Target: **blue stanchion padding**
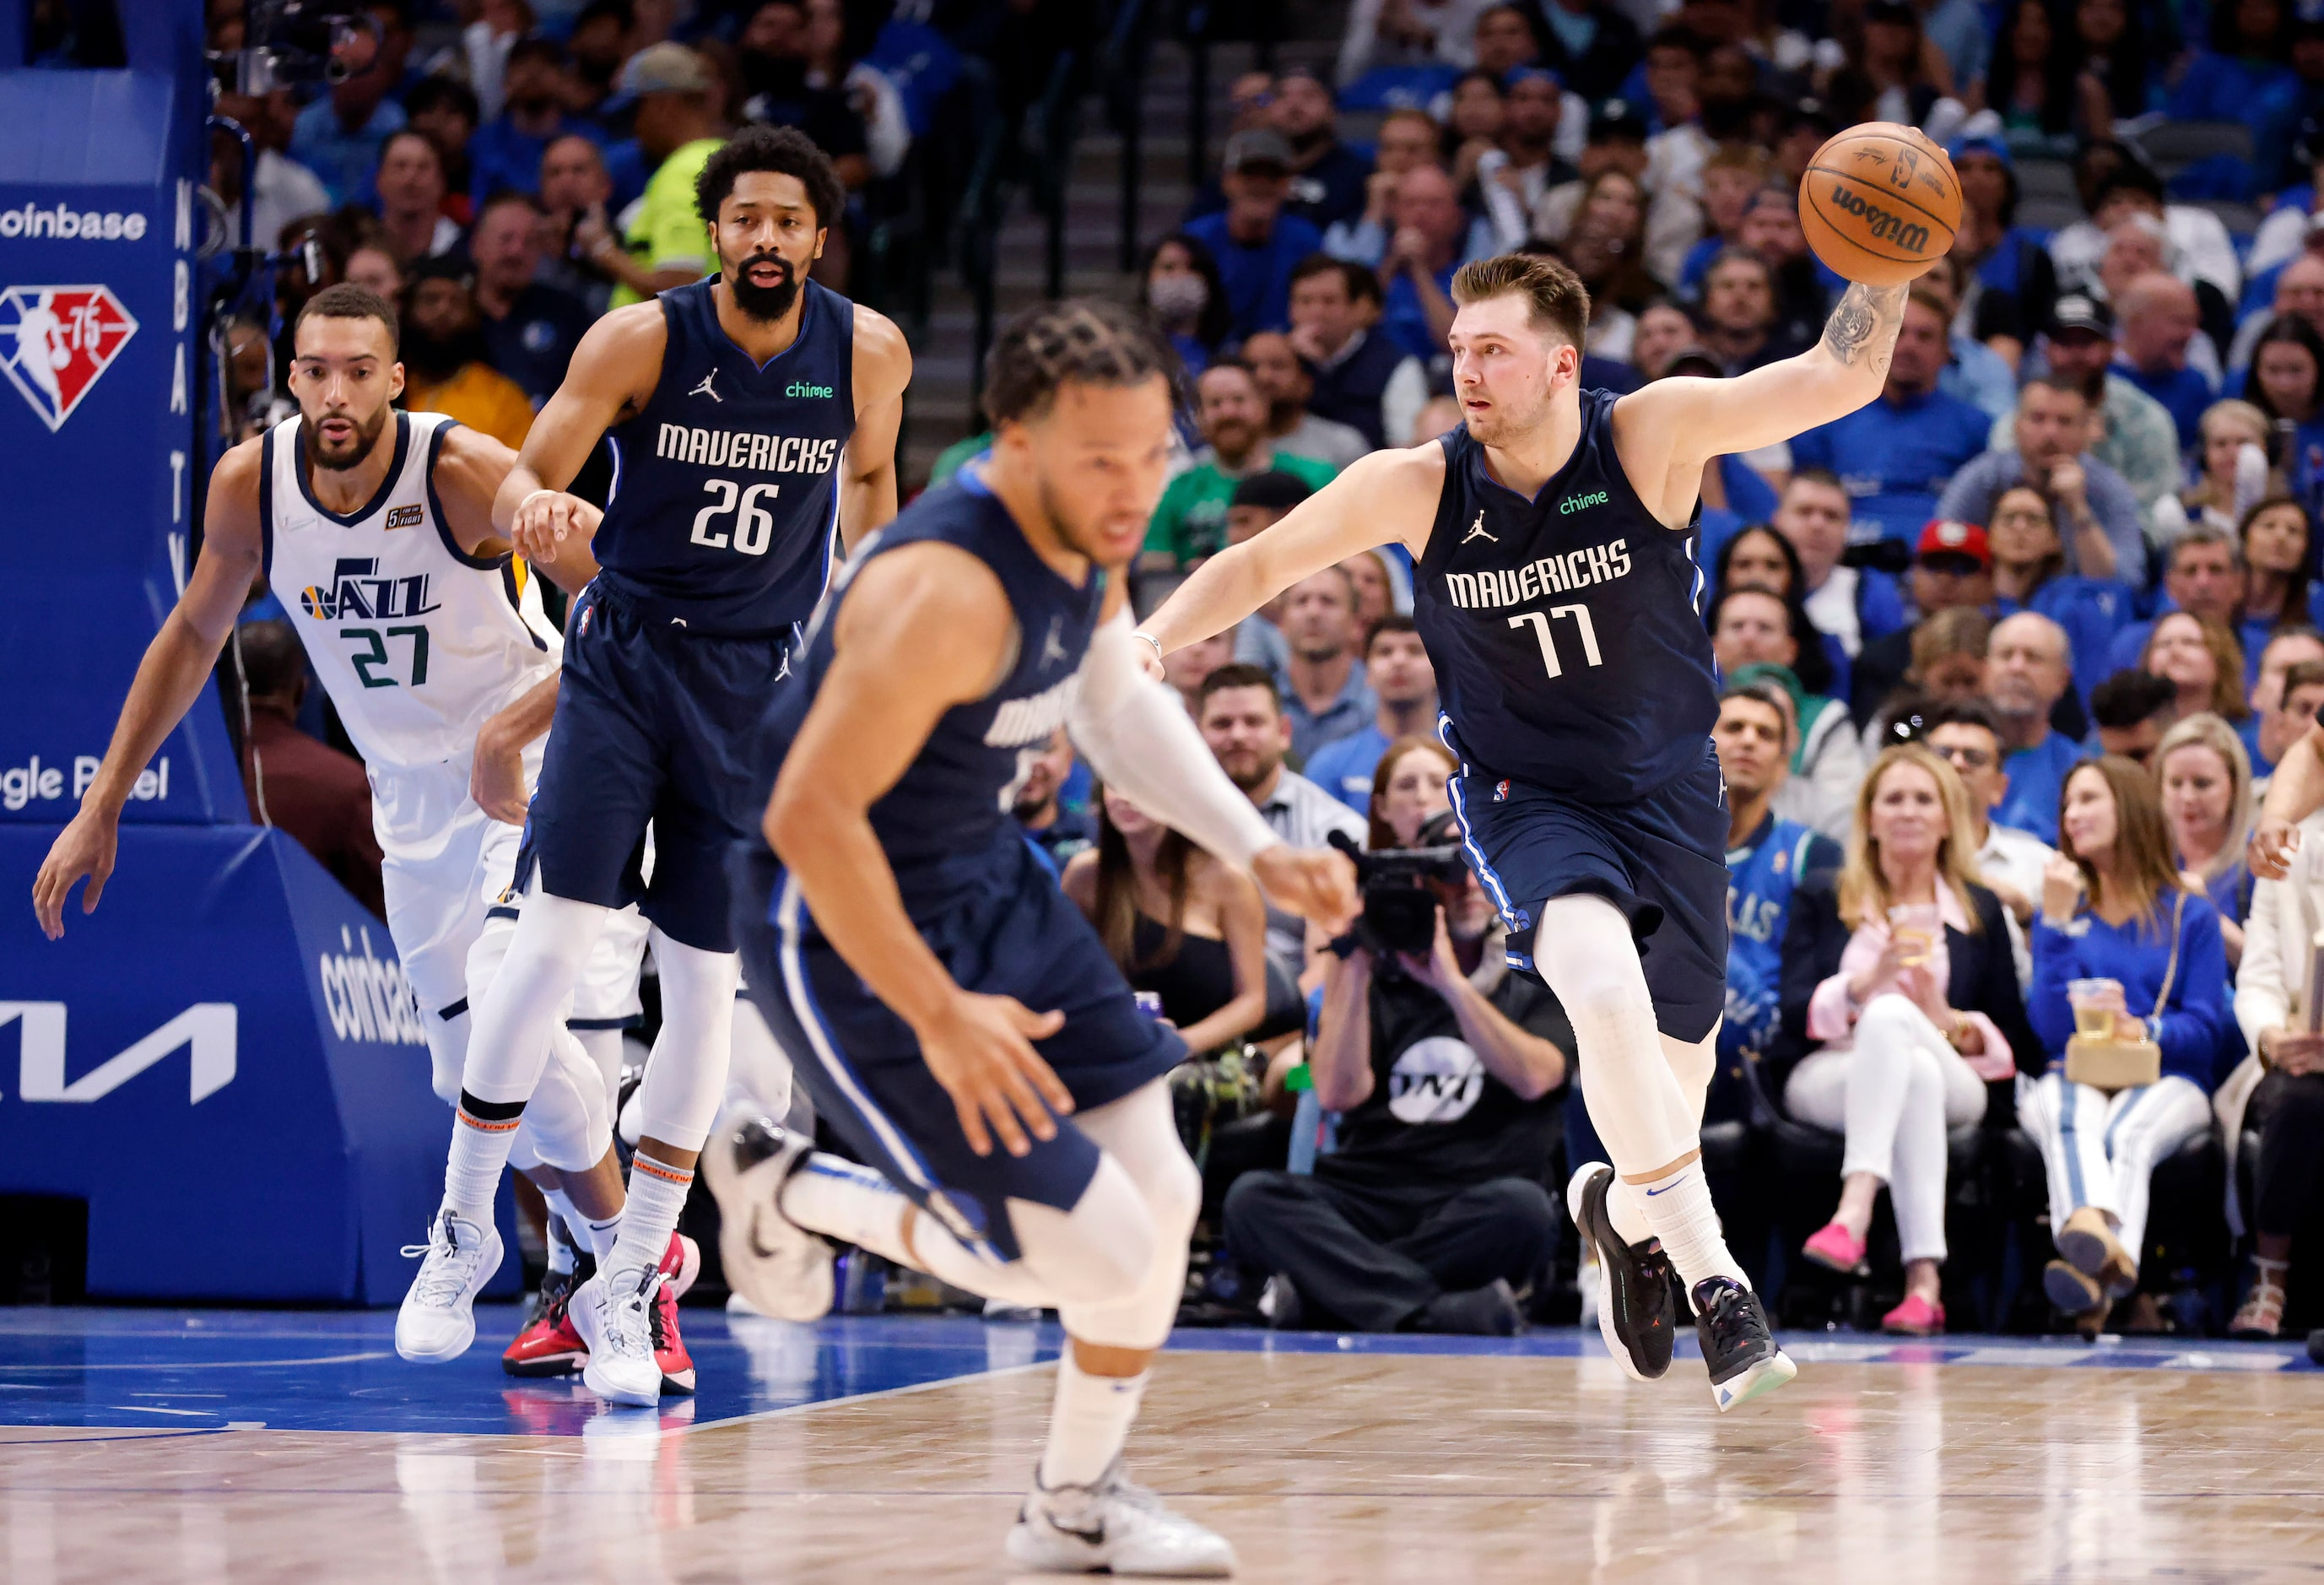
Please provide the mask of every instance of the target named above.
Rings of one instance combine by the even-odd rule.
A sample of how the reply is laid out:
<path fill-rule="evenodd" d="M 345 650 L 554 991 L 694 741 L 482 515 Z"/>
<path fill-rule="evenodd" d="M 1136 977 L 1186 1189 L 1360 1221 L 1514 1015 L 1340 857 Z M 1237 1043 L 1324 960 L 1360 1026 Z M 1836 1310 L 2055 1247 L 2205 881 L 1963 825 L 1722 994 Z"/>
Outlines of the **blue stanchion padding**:
<path fill-rule="evenodd" d="M 423 1026 L 384 927 L 279 829 L 124 826 L 116 870 L 94 916 L 81 916 L 75 893 L 61 942 L 42 937 L 29 903 L 30 885 L 55 829 L 0 827 L 0 1193 L 52 1193 L 87 1200 L 90 1295 L 115 1298 L 395 1304 L 415 1269 L 398 1249 L 420 1239 L 440 1197 L 449 1110 L 432 1092 Z M 515 1291 L 513 1241 L 494 1292 Z"/>
<path fill-rule="evenodd" d="M 194 412 L 201 400 L 196 256 L 208 220 L 195 192 L 208 169 L 200 0 L 142 0 L 123 10 L 127 70 L 23 69 L 25 5 L 0 5 L 0 458 L 5 458 L 7 511 L 0 519 L 0 650 L 8 689 L 0 718 L 0 824 L 56 825 L 69 818 L 96 767 L 139 659 L 183 586 L 204 475 Z M 247 820 L 235 759 L 215 691 L 208 690 L 136 788 L 124 814 L 129 822 L 242 823 Z"/>

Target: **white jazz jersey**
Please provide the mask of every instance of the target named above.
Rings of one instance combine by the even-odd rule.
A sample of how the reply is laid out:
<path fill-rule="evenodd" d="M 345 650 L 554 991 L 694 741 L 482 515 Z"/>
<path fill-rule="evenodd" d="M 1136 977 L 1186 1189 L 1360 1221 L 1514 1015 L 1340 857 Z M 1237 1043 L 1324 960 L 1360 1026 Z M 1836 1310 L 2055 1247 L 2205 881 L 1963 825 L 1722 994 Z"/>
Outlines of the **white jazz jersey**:
<path fill-rule="evenodd" d="M 542 609 L 537 581 L 521 558 L 480 558 L 462 552 L 443 521 L 433 482 L 434 465 L 454 420 L 436 413 L 395 413 L 393 461 L 377 494 L 353 514 L 336 514 L 316 502 L 301 457 L 301 419 L 292 416 L 265 436 L 261 502 L 267 577 L 372 775 L 375 793 L 395 780 L 445 780 L 464 794 L 477 730 L 485 720 L 547 677 L 558 665 L 562 640 Z"/>

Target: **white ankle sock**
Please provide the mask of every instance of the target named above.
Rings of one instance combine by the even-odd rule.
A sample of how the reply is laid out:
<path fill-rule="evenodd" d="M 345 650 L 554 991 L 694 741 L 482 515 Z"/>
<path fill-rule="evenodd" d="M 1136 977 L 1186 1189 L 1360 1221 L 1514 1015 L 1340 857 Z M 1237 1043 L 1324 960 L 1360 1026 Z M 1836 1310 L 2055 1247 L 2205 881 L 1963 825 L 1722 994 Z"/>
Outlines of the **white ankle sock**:
<path fill-rule="evenodd" d="M 447 1158 L 444 1205 L 462 1218 L 485 1227 L 492 1226 L 494 1197 L 521 1119 L 522 1105 L 480 1103 L 464 1091 L 457 1109 Z"/>
<path fill-rule="evenodd" d="M 1627 1244 L 1634 1246 L 1654 1236 L 1654 1228 L 1645 1208 L 1645 1203 L 1638 1189 L 1625 1182 L 1617 1175 L 1607 1191 L 1606 1204 L 1609 1216 L 1618 1235 Z"/>
<path fill-rule="evenodd" d="M 603 1221 L 593 1221 L 584 1218 L 577 1228 L 582 1239 L 587 1245 L 594 1258 L 601 1267 L 604 1266 L 616 1247 L 619 1234 L 623 1220 L 623 1212 L 617 1211 Z"/>
<path fill-rule="evenodd" d="M 1049 1431 L 1039 1464 L 1039 1479 L 1045 1488 L 1091 1485 L 1102 1476 L 1121 1451 L 1139 1408 L 1149 1373 L 1126 1378 L 1096 1377 L 1080 1369 L 1070 1341 L 1060 1362 Z"/>
<path fill-rule="evenodd" d="M 633 1157 L 626 1203 L 618 1221 L 618 1235 L 608 1253 L 599 1257 L 601 1267 L 608 1271 L 658 1267 L 665 1256 L 695 1178 L 694 1169 L 676 1167 L 640 1152 Z"/>
<path fill-rule="evenodd" d="M 562 1189 L 541 1191 L 551 1214 L 547 1240 L 547 1260 L 549 1272 L 556 1275 L 568 1275 L 575 1269 L 576 1250 L 582 1220 Z"/>
<path fill-rule="evenodd" d="M 1625 1186 L 1643 1202 L 1652 1228 L 1691 1296 L 1696 1285 L 1711 1276 L 1723 1276 L 1748 1288 L 1750 1281 L 1729 1250 L 1699 1160 L 1649 1183 Z"/>

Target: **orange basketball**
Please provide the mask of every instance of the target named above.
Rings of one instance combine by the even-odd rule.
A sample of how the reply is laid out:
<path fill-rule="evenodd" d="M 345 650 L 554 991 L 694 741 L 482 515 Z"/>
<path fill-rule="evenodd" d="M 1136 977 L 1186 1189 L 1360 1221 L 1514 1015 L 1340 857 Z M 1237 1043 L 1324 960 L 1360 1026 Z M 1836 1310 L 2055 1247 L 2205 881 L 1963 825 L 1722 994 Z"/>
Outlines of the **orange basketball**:
<path fill-rule="evenodd" d="M 1831 270 L 1850 281 L 1883 287 L 1903 285 L 1921 276 L 1949 252 L 1960 220 L 1961 195 L 1956 174 L 1942 149 L 1917 129 L 1895 124 L 1871 122 L 1850 128 L 1830 140 L 1816 152 L 1803 179 L 1799 217 L 1809 245 Z"/>

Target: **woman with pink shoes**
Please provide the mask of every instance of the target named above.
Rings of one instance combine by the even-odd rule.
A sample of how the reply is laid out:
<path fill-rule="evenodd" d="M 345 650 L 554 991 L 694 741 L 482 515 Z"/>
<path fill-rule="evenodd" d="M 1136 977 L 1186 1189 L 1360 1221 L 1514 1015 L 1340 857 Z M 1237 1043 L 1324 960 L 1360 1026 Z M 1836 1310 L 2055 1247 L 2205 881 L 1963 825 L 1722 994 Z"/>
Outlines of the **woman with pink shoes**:
<path fill-rule="evenodd" d="M 1846 864 L 1835 880 L 1803 880 L 1794 896 L 1784 955 L 1784 1013 L 1789 1048 L 1806 1052 L 1786 1074 L 1771 1074 L 1794 1120 L 1845 1133 L 1841 1195 L 1832 1220 L 1804 1243 L 1806 1259 L 1847 1273 L 1861 1267 L 1878 1189 L 1888 1186 L 1907 1277 L 1904 1300 L 1882 1320 L 1888 1332 L 1931 1336 L 1945 1327 L 1939 1275 L 1944 1258 L 1948 1129 L 1985 1117 L 1991 1086 L 2015 1077 L 2015 1054 L 2038 1050 L 2020 996 L 2001 905 L 1975 878 L 1977 843 L 1966 791 L 1948 762 L 1917 743 L 1886 748 L 1860 785 Z"/>

